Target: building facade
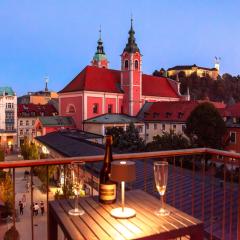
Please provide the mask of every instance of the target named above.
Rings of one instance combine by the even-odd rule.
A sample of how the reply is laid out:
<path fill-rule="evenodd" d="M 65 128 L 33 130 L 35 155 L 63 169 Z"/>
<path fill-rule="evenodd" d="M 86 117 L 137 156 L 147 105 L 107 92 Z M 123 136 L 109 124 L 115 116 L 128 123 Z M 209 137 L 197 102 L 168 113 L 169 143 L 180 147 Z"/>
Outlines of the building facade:
<path fill-rule="evenodd" d="M 37 120 L 40 116 L 54 116 L 58 115 L 58 112 L 54 106 L 50 104 L 46 104 L 42 105 L 38 104 L 18 104 L 18 122 L 17 126 L 18 132 L 17 137 L 18 135 L 18 146 L 19 146 L 23 143 L 25 136 L 30 141 L 32 141 L 36 136 L 36 131 L 35 124 Z"/>
<path fill-rule="evenodd" d="M 179 101 L 186 98 L 179 93 L 179 87 L 177 82 L 164 77 L 158 77 L 142 73 L 142 56 L 140 50 L 137 45 L 133 28 L 132 19 L 130 27 L 128 41 L 121 55 L 121 70 L 115 70 L 109 69 L 109 63 L 103 48 L 103 43 L 101 37 L 98 41 L 97 51 L 94 56 L 90 66 L 85 67 L 76 77 L 59 92 L 59 114 L 62 116 L 72 116 L 78 129 L 83 129 L 83 121 L 108 113 L 123 114 L 131 116 L 136 116 L 145 102 L 166 101 Z"/>
<path fill-rule="evenodd" d="M 4 148 L 12 148 L 16 146 L 17 142 L 17 97 L 15 93 L 11 87 L 0 87 L 0 145 Z"/>
<path fill-rule="evenodd" d="M 219 74 L 219 63 L 215 63 L 215 67 L 214 68 L 210 68 L 198 66 L 196 64 L 192 65 L 176 66 L 168 69 L 167 72 L 167 76 L 169 77 L 173 77 L 177 75 L 182 72 L 183 73 L 184 73 L 186 77 L 187 77 L 194 73 L 199 77 L 203 77 L 208 76 L 215 80 L 217 80 L 217 78 Z"/>
<path fill-rule="evenodd" d="M 41 116 L 36 120 L 35 125 L 36 132 L 36 136 L 43 136 L 49 133 L 56 132 L 54 131 L 59 131 L 67 129 L 68 130 L 75 129 L 76 127 L 74 121 L 72 117 L 56 116 Z"/>
<path fill-rule="evenodd" d="M 146 142 L 152 141 L 154 136 L 160 135 L 161 136 L 164 132 L 168 132 L 172 131 L 177 134 L 184 134 L 185 129 L 187 120 L 191 113 L 199 104 L 204 101 L 180 101 L 176 102 L 163 102 L 147 103 L 139 114 L 138 118 L 145 122 L 145 138 Z M 221 113 L 225 108 L 225 104 L 217 102 L 211 102 Z"/>

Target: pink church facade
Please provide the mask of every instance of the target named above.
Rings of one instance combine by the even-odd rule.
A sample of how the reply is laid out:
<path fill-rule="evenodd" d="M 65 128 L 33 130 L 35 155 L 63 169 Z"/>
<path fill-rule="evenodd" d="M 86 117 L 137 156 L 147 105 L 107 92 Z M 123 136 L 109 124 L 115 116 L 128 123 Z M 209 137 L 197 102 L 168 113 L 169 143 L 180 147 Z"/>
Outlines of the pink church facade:
<path fill-rule="evenodd" d="M 109 63 L 106 57 L 103 47 L 103 43 L 100 36 L 98 43 L 97 51 L 94 56 L 91 62 L 91 66 L 87 66 L 68 84 L 59 92 L 59 114 L 62 116 L 71 116 L 75 121 L 76 127 L 79 129 L 83 129 L 83 121 L 107 113 L 126 114 L 132 116 L 136 116 L 143 106 L 145 102 L 164 101 L 179 101 L 186 98 L 179 93 L 179 83 L 165 77 L 159 77 L 148 75 L 142 73 L 142 56 L 135 40 L 133 27 L 131 21 L 131 26 L 129 33 L 128 41 L 121 56 L 121 69 L 117 70 L 109 69 Z"/>

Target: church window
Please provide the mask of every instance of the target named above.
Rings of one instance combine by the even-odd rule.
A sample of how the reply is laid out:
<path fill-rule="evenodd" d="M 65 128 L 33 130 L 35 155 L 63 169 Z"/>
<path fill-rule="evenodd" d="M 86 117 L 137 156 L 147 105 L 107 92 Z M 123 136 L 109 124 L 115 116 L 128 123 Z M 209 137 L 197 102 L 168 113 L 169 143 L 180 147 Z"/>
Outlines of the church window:
<path fill-rule="evenodd" d="M 128 69 L 128 60 L 125 60 L 124 67 L 125 65 L 125 69 Z"/>
<path fill-rule="evenodd" d="M 235 144 L 236 142 L 236 132 L 230 132 L 230 142 L 231 144 Z"/>
<path fill-rule="evenodd" d="M 76 112 L 75 109 L 74 105 L 69 105 L 68 108 L 67 112 L 70 113 L 75 113 Z"/>
<path fill-rule="evenodd" d="M 94 103 L 93 106 L 93 113 L 96 113 L 94 114 L 98 113 L 98 103 Z"/>
<path fill-rule="evenodd" d="M 112 104 L 108 104 L 108 113 L 112 113 L 113 104 L 112 106 Z"/>
<path fill-rule="evenodd" d="M 138 60 L 135 60 L 135 69 L 138 69 Z"/>

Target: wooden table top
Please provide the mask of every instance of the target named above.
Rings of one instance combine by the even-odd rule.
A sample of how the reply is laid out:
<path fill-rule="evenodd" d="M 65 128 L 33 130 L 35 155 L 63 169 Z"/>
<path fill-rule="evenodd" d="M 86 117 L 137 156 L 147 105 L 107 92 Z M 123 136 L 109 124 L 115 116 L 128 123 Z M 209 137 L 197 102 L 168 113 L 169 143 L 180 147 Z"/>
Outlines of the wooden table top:
<path fill-rule="evenodd" d="M 113 239 L 119 240 L 130 239 L 170 239 L 188 235 L 192 239 L 203 239 L 203 226 L 202 222 L 168 205 L 165 205 L 167 209 L 171 212 L 169 216 L 164 217 L 156 216 L 154 212 L 160 205 L 160 200 L 140 190 L 126 191 L 126 200 L 125 198 L 126 207 L 130 207 L 136 210 L 136 216 L 129 219 L 115 219 L 110 214 L 111 208 L 120 207 L 120 200 L 116 204 L 108 205 L 104 205 L 99 203 L 96 198 L 89 197 L 80 199 L 79 204 L 85 210 L 85 214 L 81 216 L 69 216 L 68 211 L 74 207 L 74 200 L 60 200 L 49 202 L 49 212 L 61 228 L 67 238 L 75 240 L 85 239 L 89 240 L 100 239 L 104 240 Z"/>

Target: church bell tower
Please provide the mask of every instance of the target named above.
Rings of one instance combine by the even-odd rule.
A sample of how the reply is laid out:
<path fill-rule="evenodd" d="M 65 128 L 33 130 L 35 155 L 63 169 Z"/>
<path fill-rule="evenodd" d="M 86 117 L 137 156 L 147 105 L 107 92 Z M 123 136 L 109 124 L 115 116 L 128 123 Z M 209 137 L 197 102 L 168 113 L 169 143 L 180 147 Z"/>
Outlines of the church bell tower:
<path fill-rule="evenodd" d="M 101 36 L 101 28 L 99 31 L 99 38 L 97 44 L 98 42 L 97 50 L 91 62 L 92 66 L 95 66 L 101 68 L 108 68 L 109 63 L 107 59 L 106 55 L 104 51 L 103 42 Z"/>
<path fill-rule="evenodd" d="M 142 56 L 136 42 L 135 36 L 135 32 L 133 28 L 133 19 L 131 19 L 131 28 L 130 26 L 128 41 L 121 55 L 121 87 L 124 92 L 123 103 L 123 113 L 127 114 L 131 116 L 136 116 L 140 109 L 142 105 L 141 98 L 142 100 Z"/>

